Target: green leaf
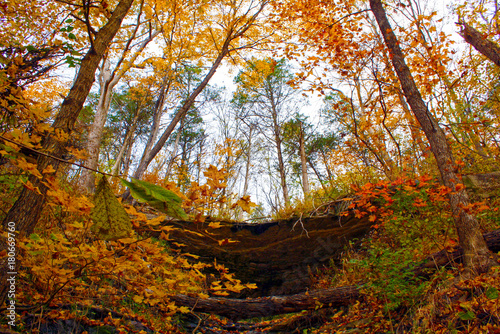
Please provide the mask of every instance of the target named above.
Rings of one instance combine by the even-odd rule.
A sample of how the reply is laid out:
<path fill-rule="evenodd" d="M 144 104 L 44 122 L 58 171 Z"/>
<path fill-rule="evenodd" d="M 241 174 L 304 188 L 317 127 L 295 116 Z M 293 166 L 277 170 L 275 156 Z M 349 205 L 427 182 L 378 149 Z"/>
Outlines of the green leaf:
<path fill-rule="evenodd" d="M 69 33 L 68 36 L 69 39 L 76 40 L 76 36 L 72 33 Z"/>
<path fill-rule="evenodd" d="M 72 23 L 73 21 L 73 19 L 68 19 L 64 22 L 68 23 Z"/>
<path fill-rule="evenodd" d="M 467 311 L 461 312 L 458 313 L 458 317 L 462 320 L 466 321 L 468 320 L 472 320 L 476 318 L 474 311 L 468 310 Z"/>
<path fill-rule="evenodd" d="M 115 196 L 105 176 L 103 176 L 99 182 L 93 199 L 94 205 L 91 214 L 94 224 L 91 229 L 98 237 L 104 240 L 115 240 L 129 236 L 132 229 L 130 218 L 121 204 Z"/>
<path fill-rule="evenodd" d="M 34 241 L 41 241 L 41 239 L 38 234 L 34 233 L 30 234 L 29 238 Z"/>
<path fill-rule="evenodd" d="M 135 179 L 131 179 L 131 182 L 122 179 L 122 184 L 130 189 L 132 196 L 139 201 L 144 202 L 172 217 L 184 220 L 188 219 L 187 215 L 181 207 L 182 199 L 175 193 L 165 188 L 148 182 Z"/>
<path fill-rule="evenodd" d="M 497 289 L 493 287 L 488 287 L 485 292 L 486 297 L 489 299 L 497 299 L 499 298 L 499 294 L 498 289 Z"/>

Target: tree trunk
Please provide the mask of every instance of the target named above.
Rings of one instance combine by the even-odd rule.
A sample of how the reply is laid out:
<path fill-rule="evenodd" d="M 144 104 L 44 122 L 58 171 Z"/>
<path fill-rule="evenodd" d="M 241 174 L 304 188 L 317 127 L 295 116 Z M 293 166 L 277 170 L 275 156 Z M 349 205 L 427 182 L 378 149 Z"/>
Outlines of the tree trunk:
<path fill-rule="evenodd" d="M 75 123 L 93 84 L 98 66 L 106 50 L 120 27 L 122 22 L 134 0 L 121 0 L 116 7 L 107 23 L 95 34 L 92 45 L 81 61 L 81 65 L 73 85 L 63 102 L 60 110 L 51 127 L 71 135 L 74 128 Z M 5 228 L 9 222 L 16 222 L 16 230 L 25 235 L 32 233 L 40 216 L 46 200 L 47 187 L 45 178 L 39 180 L 35 175 L 30 175 L 29 180 L 40 191 L 37 192 L 24 188 L 19 197 L 7 214 L 2 224 Z M 44 151 L 49 152 L 56 157 L 60 157 L 66 153 L 66 142 L 58 141 L 51 137 L 47 137 L 44 141 L 43 146 Z M 38 169 L 41 173 L 49 164 L 57 170 L 60 162 L 39 154 L 37 161 Z M 5 300 L 8 287 L 5 278 L 6 272 L 2 271 L 0 275 L 1 284 L 0 297 L 0 306 Z"/>
<path fill-rule="evenodd" d="M 143 153 L 140 160 L 139 165 L 143 164 L 155 142 L 159 132 L 161 118 L 163 114 L 163 109 L 165 101 L 165 97 L 168 92 L 170 88 L 171 78 L 164 78 L 164 82 L 160 89 L 160 92 L 154 108 L 153 121 L 150 133 Z M 168 83 L 165 82 L 168 80 Z"/>
<path fill-rule="evenodd" d="M 174 162 L 175 162 L 175 158 L 177 157 L 177 153 L 182 132 L 183 131 L 178 131 L 174 144 L 169 162 L 167 166 L 166 171 L 165 180 L 169 180 Z M 181 128 L 183 127 L 183 123 L 184 117 L 181 121 L 180 129 Z"/>
<path fill-rule="evenodd" d="M 157 142 L 151 150 L 143 155 L 143 158 L 139 164 L 133 176 L 135 179 L 140 179 L 153 159 L 163 147 L 178 123 L 187 113 L 194 103 L 196 98 L 206 86 L 214 74 L 221 63 L 223 58 L 228 54 L 228 51 L 230 39 L 228 38 L 219 55 L 213 64 L 210 70 L 202 81 L 186 100 L 182 106 L 177 112 L 174 117 Z M 128 197 L 126 193 L 123 197 Z"/>
<path fill-rule="evenodd" d="M 276 146 L 278 161 L 278 166 L 280 177 L 280 183 L 282 190 L 285 204 L 285 208 L 290 206 L 290 201 L 287 184 L 286 179 L 286 174 L 284 161 L 283 157 L 282 150 L 281 136 L 279 132 L 279 128 L 275 123 L 275 130 L 274 128 L 275 136 Z"/>
<path fill-rule="evenodd" d="M 99 151 L 110 105 L 114 86 L 119 82 L 114 77 L 113 71 L 111 71 L 109 59 L 104 59 L 99 75 L 100 91 L 99 99 L 93 123 L 88 134 L 86 149 L 88 157 L 85 162 L 85 166 L 95 170 L 98 166 L 99 156 Z M 79 188 L 83 191 L 90 193 L 95 192 L 95 181 L 94 172 L 87 169 L 83 169 L 79 181 Z"/>
<path fill-rule="evenodd" d="M 389 23 L 384 9 L 380 0 L 370 0 L 370 6 L 378 24 L 386 45 L 390 52 L 390 57 L 401 84 L 405 96 L 411 109 L 421 126 L 428 140 L 437 163 L 444 185 L 452 190 L 449 196 L 450 204 L 455 222 L 460 245 L 464 250 L 464 263 L 470 272 L 479 273 L 487 271 L 494 262 L 492 259 L 493 255 L 488 249 L 479 228 L 479 223 L 475 217 L 462 209 L 470 204 L 467 192 L 461 183 L 461 177 L 458 173 L 458 169 L 444 132 L 426 106 L 407 66 L 395 35 Z"/>
<path fill-rule="evenodd" d="M 123 143 L 115 160 L 115 163 L 112 168 L 112 174 L 117 175 L 119 174 L 125 152 L 127 152 L 129 146 L 133 145 L 133 141 L 132 139 L 136 130 L 138 125 L 139 113 L 139 106 L 135 112 L 134 117 L 130 126 L 127 130 Z"/>
<path fill-rule="evenodd" d="M 286 179 L 286 174 L 284 161 L 282 151 L 281 127 L 278 121 L 278 112 L 272 89 L 270 87 L 269 93 L 270 111 L 273 124 L 273 131 L 277 153 L 278 161 L 278 166 L 280 177 L 280 184 L 282 189 L 285 207 L 290 207 L 290 201 L 288 189 Z"/>
<path fill-rule="evenodd" d="M 132 160 L 132 152 L 133 144 L 135 140 L 136 139 L 132 138 L 131 137 L 130 142 L 127 146 L 125 157 L 123 160 L 124 162 L 123 167 L 123 171 L 122 175 L 124 175 L 124 177 L 128 176 L 130 167 Z"/>
<path fill-rule="evenodd" d="M 309 182 L 307 170 L 307 160 L 305 152 L 305 140 L 304 135 L 303 126 L 302 122 L 299 122 L 300 127 L 299 132 L 300 130 L 299 139 L 299 150 L 301 162 L 302 185 L 302 186 L 304 194 L 304 198 L 307 197 L 310 191 L 310 187 Z"/>
<path fill-rule="evenodd" d="M 308 159 L 307 162 L 311 168 L 314 172 L 316 176 L 317 177 L 320 184 L 324 191 L 326 188 L 323 182 L 322 176 L 320 174 L 310 159 Z"/>
<path fill-rule="evenodd" d="M 281 296 L 275 296 L 252 299 L 209 298 L 205 299 L 183 295 L 176 295 L 171 298 L 176 304 L 189 307 L 192 311 L 210 313 L 226 317 L 233 320 L 239 320 L 259 317 L 267 317 L 275 315 L 296 312 L 309 309 L 314 310 L 318 304 L 328 305 L 328 307 L 334 307 L 345 306 L 350 304 L 361 297 L 358 287 L 353 286 L 343 287 L 312 291 L 293 295 Z"/>
<path fill-rule="evenodd" d="M 462 28 L 460 34 L 466 42 L 473 46 L 475 49 L 497 65 L 500 66 L 500 47 L 495 43 L 488 40 L 478 31 L 472 27 L 465 23 L 461 22 L 460 24 Z"/>
<path fill-rule="evenodd" d="M 130 46 L 134 39 L 140 24 L 140 17 L 142 13 L 142 8 L 138 15 L 136 29 L 128 40 L 120 58 L 112 71 L 110 68 L 110 63 L 109 59 L 105 59 L 100 75 L 100 94 L 97 108 L 93 123 L 88 136 L 87 145 L 87 149 L 88 157 L 85 163 L 85 166 L 95 170 L 98 168 L 99 156 L 99 152 L 106 121 L 109 110 L 114 89 L 121 79 L 132 66 L 137 58 L 151 41 L 158 35 L 160 31 L 152 32 L 141 44 L 133 56 L 125 64 L 125 59 L 130 50 Z M 95 189 L 95 180 L 94 173 L 87 169 L 83 169 L 79 184 L 81 189 L 89 193 L 93 193 Z"/>
<path fill-rule="evenodd" d="M 249 126 L 248 143 L 248 148 L 246 154 L 245 173 L 243 191 L 243 196 L 247 195 L 248 191 L 248 187 L 249 181 L 251 162 L 252 148 L 252 138 L 254 125 L 253 124 Z"/>
<path fill-rule="evenodd" d="M 248 188 L 250 175 L 251 160 L 252 152 L 252 145 L 253 133 L 254 125 L 250 124 L 249 128 L 249 132 L 247 137 L 248 149 L 247 148 L 245 155 L 246 153 L 245 171 L 244 182 L 242 196 L 246 196 L 248 192 Z M 243 216 L 244 214 L 242 210 L 241 209 L 238 215 L 238 219 L 241 221 L 243 220 Z"/>

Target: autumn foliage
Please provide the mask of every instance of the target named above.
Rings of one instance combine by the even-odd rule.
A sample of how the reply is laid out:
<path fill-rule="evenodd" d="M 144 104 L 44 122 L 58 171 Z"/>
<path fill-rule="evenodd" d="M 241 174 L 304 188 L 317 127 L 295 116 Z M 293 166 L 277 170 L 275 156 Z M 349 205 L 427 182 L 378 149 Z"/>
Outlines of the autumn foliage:
<path fill-rule="evenodd" d="M 220 221 L 257 221 L 273 218 L 298 219 L 319 211 L 333 201 L 343 203 L 337 215 L 351 214 L 372 223 L 372 232 L 364 241 L 353 240 L 341 260 L 317 275 L 315 288 L 360 284 L 364 300 L 334 312 L 315 328 L 317 332 L 340 332 L 354 329 L 366 332 L 493 332 L 498 330 L 498 269 L 490 269 L 497 259 L 485 246 L 481 233 L 499 228 L 497 184 L 486 193 L 465 184 L 462 174 L 498 173 L 500 157 L 500 115 L 498 75 L 499 14 L 495 2 L 470 1 L 431 11 L 420 1 L 289 0 L 259 1 L 56 0 L 2 1 L 0 5 L 0 213 L 3 223 L 0 239 L 1 266 L 8 264 L 9 223 L 16 224 L 15 249 L 17 332 L 36 332 L 43 324 L 72 319 L 91 327 L 111 327 L 120 332 L 179 332 L 184 319 L 203 320 L 196 312 L 171 300 L 175 294 L 205 299 L 211 296 L 233 296 L 256 285 L 239 281 L 236 274 L 219 262 L 201 263 L 196 254 L 179 253 L 170 249 L 172 227 L 162 223 L 174 219 L 206 224 L 207 229 L 220 228 Z M 451 250 L 459 246 L 466 250 L 464 267 L 441 269 L 429 279 L 411 275 L 411 268 L 437 250 Z M 0 312 L 7 307 L 7 271 L 1 270 Z M 222 81 L 233 75 L 232 87 L 222 87 Z M 222 247 L 236 241 L 226 238 L 217 242 Z M 328 309 L 326 305 L 317 305 L 316 311 Z"/>

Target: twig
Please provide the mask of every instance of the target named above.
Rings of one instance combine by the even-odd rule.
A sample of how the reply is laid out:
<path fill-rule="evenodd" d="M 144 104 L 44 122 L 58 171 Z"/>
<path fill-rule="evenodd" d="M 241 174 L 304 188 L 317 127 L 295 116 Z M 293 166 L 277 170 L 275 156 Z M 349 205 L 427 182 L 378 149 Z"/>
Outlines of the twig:
<path fill-rule="evenodd" d="M 301 213 L 299 218 L 294 224 L 292 228 L 292 232 L 293 231 L 296 225 L 300 222 L 303 231 L 301 232 L 301 236 L 303 232 L 305 232 L 308 239 L 309 237 L 308 231 L 305 228 L 303 223 L 302 220 L 303 213 Z"/>
<path fill-rule="evenodd" d="M 6 138 L 1 135 L 0 134 L 0 139 L 7 141 L 19 146 L 27 149 L 36 153 L 37 154 L 45 156 L 63 163 L 74 165 L 82 168 L 90 170 L 103 175 L 114 177 L 123 177 L 123 175 L 115 175 L 97 170 L 86 166 L 82 164 L 63 159 L 52 155 L 47 153 L 42 152 L 36 149 L 30 147 L 24 144 L 19 143 L 10 139 Z"/>
<path fill-rule="evenodd" d="M 201 325 L 202 321 L 202 318 L 193 312 L 193 311 L 196 307 L 200 299 L 198 296 L 198 298 L 191 309 L 191 314 L 192 314 L 199 319 L 199 321 L 197 325 L 192 332 L 192 334 L 195 334 L 197 330 L 198 330 Z"/>

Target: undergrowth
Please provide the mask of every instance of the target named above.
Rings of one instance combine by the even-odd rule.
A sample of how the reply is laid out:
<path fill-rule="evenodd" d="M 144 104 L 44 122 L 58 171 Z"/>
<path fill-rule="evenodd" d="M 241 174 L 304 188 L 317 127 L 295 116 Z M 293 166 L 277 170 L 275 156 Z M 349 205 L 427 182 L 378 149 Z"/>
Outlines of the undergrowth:
<path fill-rule="evenodd" d="M 418 278 L 412 271 L 415 266 L 431 254 L 442 249 L 451 249 L 459 244 L 446 198 L 448 189 L 429 177 L 422 177 L 418 179 L 402 179 L 389 183 L 367 184 L 356 189 L 357 200 L 349 209 L 360 217 L 368 215 L 373 221 L 373 232 L 361 242 L 361 247 L 354 248 L 352 243 L 346 249 L 339 265 L 320 270 L 315 278 L 315 288 L 335 287 L 355 284 L 360 287 L 364 298 L 353 305 L 340 310 L 323 326 L 314 330 L 315 333 L 487 333 L 500 332 L 499 306 L 500 272 L 499 267 L 493 268 L 490 272 L 471 279 L 461 279 L 462 264 L 436 271 L 428 278 Z M 467 209 L 478 217 L 484 231 L 499 228 L 498 198 L 494 197 L 487 200 L 482 199 L 474 203 Z"/>

